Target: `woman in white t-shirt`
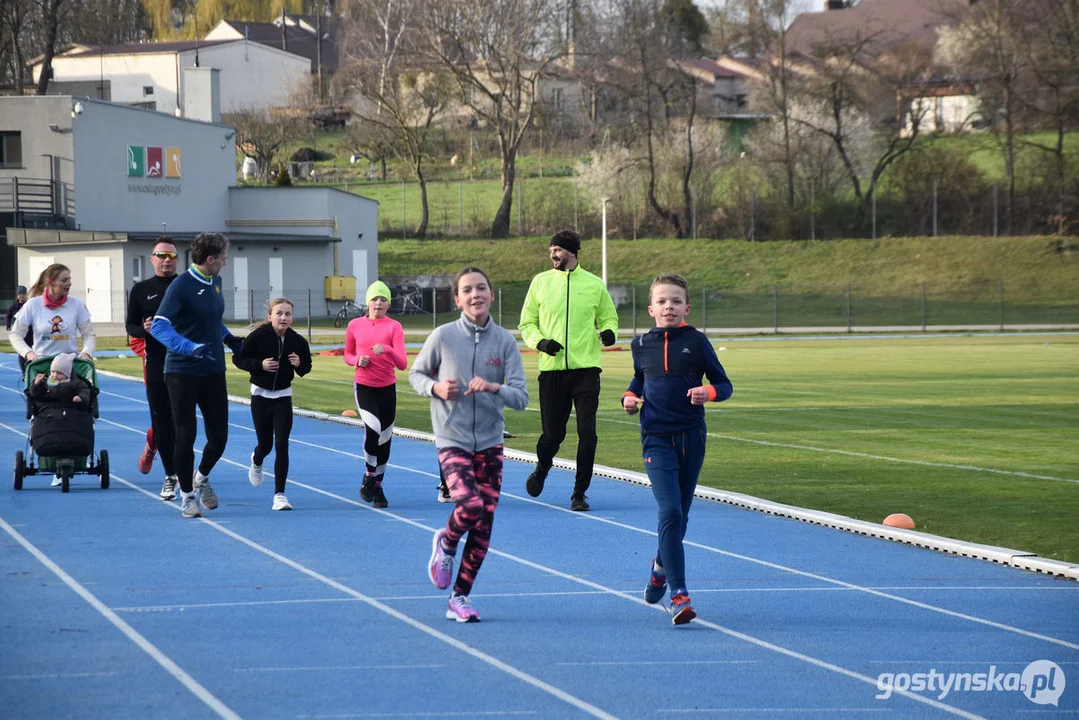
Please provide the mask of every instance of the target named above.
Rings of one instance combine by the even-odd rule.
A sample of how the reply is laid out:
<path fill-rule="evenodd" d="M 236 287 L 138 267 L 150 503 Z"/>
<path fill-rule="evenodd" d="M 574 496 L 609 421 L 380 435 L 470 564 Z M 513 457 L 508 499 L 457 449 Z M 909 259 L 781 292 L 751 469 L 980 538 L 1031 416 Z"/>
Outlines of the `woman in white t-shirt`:
<path fill-rule="evenodd" d="M 16 316 L 9 339 L 16 352 L 28 361 L 57 354 L 78 352 L 77 336 L 82 342 L 81 358 L 92 361 L 96 345 L 96 335 L 88 309 L 82 301 L 70 295 L 71 281 L 71 270 L 63 264 L 55 263 L 45 269 L 30 289 L 30 298 Z M 32 347 L 26 343 L 24 338 L 28 329 L 33 331 L 34 342 Z"/>

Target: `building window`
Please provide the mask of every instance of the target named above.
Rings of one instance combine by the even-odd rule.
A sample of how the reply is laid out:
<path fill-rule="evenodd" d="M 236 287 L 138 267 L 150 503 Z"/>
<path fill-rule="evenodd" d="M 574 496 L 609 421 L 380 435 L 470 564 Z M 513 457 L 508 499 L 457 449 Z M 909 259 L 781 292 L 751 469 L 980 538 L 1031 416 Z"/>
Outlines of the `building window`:
<path fill-rule="evenodd" d="M 154 96 L 154 86 L 143 86 L 143 96 Z"/>
<path fill-rule="evenodd" d="M 564 111 L 564 98 L 563 89 L 557 88 L 552 91 L 552 98 L 556 112 L 560 113 Z"/>
<path fill-rule="evenodd" d="M 144 260 L 144 256 L 132 256 L 132 276 L 133 282 L 138 282 L 142 280 L 143 276 Z"/>
<path fill-rule="evenodd" d="M 2 131 L 0 134 L 0 167 L 22 167 L 22 155 L 21 132 L 9 131 Z"/>

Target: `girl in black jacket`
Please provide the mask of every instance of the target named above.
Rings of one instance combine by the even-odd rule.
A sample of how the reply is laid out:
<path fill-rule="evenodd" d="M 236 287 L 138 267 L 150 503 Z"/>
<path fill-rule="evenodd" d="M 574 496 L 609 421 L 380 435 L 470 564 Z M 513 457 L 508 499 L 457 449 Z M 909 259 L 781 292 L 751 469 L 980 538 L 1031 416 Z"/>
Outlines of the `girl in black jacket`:
<path fill-rule="evenodd" d="M 257 488 L 264 481 L 262 463 L 271 450 L 275 449 L 275 492 L 272 509 L 276 511 L 293 509 L 284 493 L 289 466 L 288 445 L 293 420 L 291 385 L 294 375 L 305 376 L 311 369 L 312 363 L 309 345 L 303 337 L 291 329 L 294 307 L 290 300 L 278 297 L 268 302 L 268 322 L 259 325 L 245 338 L 240 354 L 234 355 L 233 363 L 251 374 L 251 410 L 258 443 L 252 455 L 248 481 Z"/>

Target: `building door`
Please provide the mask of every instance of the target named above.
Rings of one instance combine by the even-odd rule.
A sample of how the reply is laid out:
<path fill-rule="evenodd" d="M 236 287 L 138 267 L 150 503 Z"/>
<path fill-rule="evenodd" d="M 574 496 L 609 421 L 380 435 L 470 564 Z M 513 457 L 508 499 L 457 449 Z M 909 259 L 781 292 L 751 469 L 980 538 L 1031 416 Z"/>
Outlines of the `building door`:
<path fill-rule="evenodd" d="M 111 267 L 110 258 L 106 256 L 86 256 L 84 260 L 86 287 L 85 303 L 93 321 L 100 323 L 112 322 L 112 306 Z"/>
<path fill-rule="evenodd" d="M 356 278 L 357 294 L 362 300 L 366 292 L 367 287 L 369 283 L 368 278 L 368 251 L 364 250 L 352 250 L 352 274 Z"/>
<path fill-rule="evenodd" d="M 233 269 L 234 283 L 233 318 L 237 320 L 250 320 L 249 303 L 248 258 L 244 257 L 228 258 Z"/>
<path fill-rule="evenodd" d="M 269 298 L 285 297 L 285 292 L 283 286 L 283 258 L 279 257 L 271 257 L 269 260 Z"/>

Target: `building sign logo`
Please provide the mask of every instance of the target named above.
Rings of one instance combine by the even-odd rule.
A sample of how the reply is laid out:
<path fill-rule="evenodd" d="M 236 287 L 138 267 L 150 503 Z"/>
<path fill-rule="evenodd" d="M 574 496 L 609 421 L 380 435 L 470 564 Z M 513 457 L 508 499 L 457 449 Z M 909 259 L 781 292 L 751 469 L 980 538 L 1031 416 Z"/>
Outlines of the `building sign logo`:
<path fill-rule="evenodd" d="M 160 147 L 127 146 L 127 177 L 170 178 L 180 178 L 182 171 L 182 149 L 175 147 L 164 148 Z"/>

